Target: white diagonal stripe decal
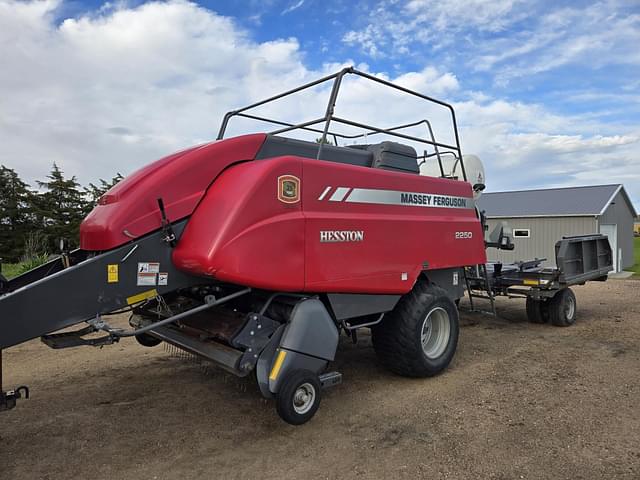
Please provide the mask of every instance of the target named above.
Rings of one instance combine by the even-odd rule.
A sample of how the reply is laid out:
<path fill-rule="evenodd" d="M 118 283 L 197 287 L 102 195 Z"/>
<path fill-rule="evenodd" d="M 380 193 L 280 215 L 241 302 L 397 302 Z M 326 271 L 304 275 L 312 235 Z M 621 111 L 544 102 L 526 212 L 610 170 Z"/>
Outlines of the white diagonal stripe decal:
<path fill-rule="evenodd" d="M 320 201 L 322 201 L 326 196 L 328 194 L 332 187 L 331 186 L 327 186 L 323 192 L 321 194 L 318 199 Z"/>
<path fill-rule="evenodd" d="M 349 187 L 338 187 L 331 197 L 330 197 L 329 201 L 334 202 L 340 202 L 344 200 L 348 193 L 349 193 L 350 189 Z"/>

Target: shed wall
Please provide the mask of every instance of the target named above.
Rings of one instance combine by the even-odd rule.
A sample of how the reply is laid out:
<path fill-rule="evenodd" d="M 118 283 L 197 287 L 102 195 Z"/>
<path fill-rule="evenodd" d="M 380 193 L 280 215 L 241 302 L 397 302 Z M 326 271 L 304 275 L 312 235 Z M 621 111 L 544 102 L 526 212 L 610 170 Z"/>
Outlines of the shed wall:
<path fill-rule="evenodd" d="M 618 261 L 623 269 L 634 265 L 633 238 L 633 230 L 634 218 L 629 206 L 622 193 L 618 192 L 614 199 L 599 219 L 599 224 L 618 224 L 617 237 L 618 249 L 621 250 L 622 256 Z"/>
<path fill-rule="evenodd" d="M 551 267 L 555 266 L 555 243 L 564 236 L 589 234 L 598 233 L 598 224 L 595 217 L 530 217 L 526 218 L 488 218 L 487 222 L 489 227 L 487 235 L 502 221 L 506 221 L 511 229 L 521 228 L 530 229 L 530 238 L 513 238 L 515 249 L 511 251 L 500 250 L 493 248 L 487 248 L 487 256 L 489 261 L 500 261 L 506 263 L 525 260 L 532 260 L 536 258 L 544 258 L 548 259 L 541 265 Z"/>

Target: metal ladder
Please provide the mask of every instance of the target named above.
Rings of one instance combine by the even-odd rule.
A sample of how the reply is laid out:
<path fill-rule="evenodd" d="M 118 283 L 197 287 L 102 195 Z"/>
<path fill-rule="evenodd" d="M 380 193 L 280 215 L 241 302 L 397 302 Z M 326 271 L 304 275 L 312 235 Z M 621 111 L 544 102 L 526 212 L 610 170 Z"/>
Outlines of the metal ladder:
<path fill-rule="evenodd" d="M 471 277 L 467 274 L 468 270 L 466 267 L 464 271 L 465 282 L 470 303 L 471 311 L 485 313 L 496 316 L 495 303 L 495 297 L 490 286 L 486 265 L 485 264 L 475 265 L 475 275 Z M 480 299 L 489 300 L 491 307 L 491 311 L 486 311 L 475 308 L 473 298 Z M 477 282 L 482 282 L 485 290 L 475 290 L 471 288 L 470 280 Z"/>

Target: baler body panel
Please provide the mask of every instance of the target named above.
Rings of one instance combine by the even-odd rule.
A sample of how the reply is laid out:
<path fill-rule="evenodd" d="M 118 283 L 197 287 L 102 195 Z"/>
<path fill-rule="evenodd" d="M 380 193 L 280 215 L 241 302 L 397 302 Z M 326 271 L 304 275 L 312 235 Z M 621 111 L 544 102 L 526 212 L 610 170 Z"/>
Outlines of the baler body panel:
<path fill-rule="evenodd" d="M 421 270 L 440 269 L 485 263 L 486 259 L 482 229 L 475 212 L 471 186 L 466 182 L 321 161 L 305 160 L 302 192 L 306 242 L 305 263 L 306 268 L 305 291 L 404 294 L 410 291 Z M 466 208 L 453 208 L 401 202 L 416 199 L 413 194 L 427 195 L 434 204 L 436 196 L 466 199 Z M 360 241 L 321 241 L 322 232 L 355 232 L 354 238 L 361 232 L 364 238 Z"/>
<path fill-rule="evenodd" d="M 214 277 L 222 281 L 271 290 L 299 291 L 304 289 L 304 219 L 301 202 L 289 204 L 278 200 L 278 177 L 286 175 L 302 176 L 302 159 L 295 157 L 282 157 L 274 159 L 246 162 L 228 169 L 215 181 L 191 218 L 183 235 L 173 252 L 173 261 L 178 268 L 195 275 Z"/>
<path fill-rule="evenodd" d="M 161 227 L 161 215 L 158 207 L 157 198 L 163 199 L 168 218 L 172 221 L 182 220 L 192 214 L 196 206 L 211 183 L 225 168 L 234 163 L 254 159 L 266 137 L 264 134 L 252 134 L 215 142 L 188 149 L 171 155 L 152 163 L 129 176 L 111 189 L 101 198 L 99 203 L 83 222 L 80 229 L 80 248 L 89 251 L 106 251 L 117 247 L 149 233 Z"/>
<path fill-rule="evenodd" d="M 449 268 L 486 262 L 481 226 L 473 207 L 471 186 L 466 182 L 422 176 L 292 156 L 284 156 L 239 164 L 226 170 L 213 184 L 190 219 L 183 235 L 172 256 L 176 267 L 195 275 L 208 276 L 227 282 L 276 291 L 338 292 L 395 294 L 409 292 L 421 270 Z M 456 208 L 384 202 L 389 195 L 401 198 L 401 193 L 458 198 L 465 206 Z M 279 199 L 279 177 L 292 176 L 300 180 L 299 202 L 286 203 Z M 320 241 L 327 232 L 350 232 L 355 240 Z M 367 192 L 383 202 L 364 203 Z"/>

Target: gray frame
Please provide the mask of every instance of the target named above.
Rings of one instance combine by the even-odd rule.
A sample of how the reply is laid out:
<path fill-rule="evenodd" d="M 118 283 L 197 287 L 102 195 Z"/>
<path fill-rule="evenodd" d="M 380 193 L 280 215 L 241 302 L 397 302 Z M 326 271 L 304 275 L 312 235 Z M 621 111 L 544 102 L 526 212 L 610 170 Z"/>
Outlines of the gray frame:
<path fill-rule="evenodd" d="M 427 96 L 360 71 L 352 67 L 347 67 L 336 73 L 239 109 L 227 112 L 224 117 L 216 140 L 222 140 L 230 120 L 234 117 L 241 117 L 270 123 L 283 127 L 268 133 L 274 136 L 294 130 L 304 130 L 318 133 L 322 133 L 321 142 L 318 150 L 317 159 L 321 158 L 322 150 L 328 136 L 332 136 L 337 145 L 337 138 L 353 139 L 381 133 L 429 145 L 434 148 L 435 153 L 421 157 L 425 159 L 433 155 L 437 156 L 442 172 L 441 155 L 439 148 L 450 150 L 457 158 L 461 165 L 464 180 L 467 181 L 466 171 L 463 163 L 455 112 L 452 105 L 432 97 Z M 334 116 L 335 107 L 342 80 L 348 74 L 356 75 L 446 108 L 450 111 L 455 140 L 455 145 L 449 145 L 435 141 L 430 123 L 426 119 L 390 128 L 381 128 L 352 121 L 347 119 Z M 301 91 L 333 80 L 333 84 L 326 111 L 325 116 L 305 122 L 295 124 L 244 113 L 247 111 Z M 366 133 L 358 135 L 346 135 L 330 131 L 331 122 L 367 129 Z M 398 130 L 421 124 L 425 123 L 429 134 L 425 139 L 402 133 Z M 321 129 L 312 127 L 323 123 L 325 127 Z"/>

